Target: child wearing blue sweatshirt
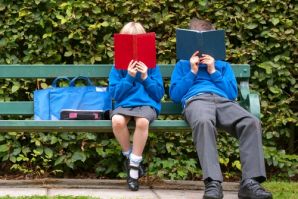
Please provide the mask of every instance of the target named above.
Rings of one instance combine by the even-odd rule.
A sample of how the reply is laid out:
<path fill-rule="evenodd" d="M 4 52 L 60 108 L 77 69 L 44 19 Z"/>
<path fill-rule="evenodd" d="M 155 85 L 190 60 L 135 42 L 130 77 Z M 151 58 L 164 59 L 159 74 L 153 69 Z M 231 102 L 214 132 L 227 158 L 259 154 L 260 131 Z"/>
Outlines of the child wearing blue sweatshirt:
<path fill-rule="evenodd" d="M 172 74 L 170 86 L 170 96 L 173 101 L 182 103 L 184 119 L 188 122 L 192 130 L 193 139 L 203 173 L 203 178 L 205 185 L 204 199 L 219 199 L 223 198 L 223 192 L 221 184 L 223 179 L 218 159 L 218 155 L 216 142 L 217 128 L 221 128 L 236 137 L 239 141 L 242 172 L 242 179 L 238 194 L 239 198 L 258 198 L 267 199 L 272 198 L 271 193 L 264 190 L 260 185 L 266 178 L 263 152 L 262 147 L 262 135 L 260 121 L 234 101 L 237 96 L 237 83 L 231 67 L 229 63 L 214 59 L 211 55 L 204 54 L 199 58 L 199 52 L 195 52 L 189 60 L 182 60 L 178 61 Z M 205 20 L 201 20 L 194 18 L 190 24 L 190 29 L 202 31 L 214 30 L 213 24 Z"/>
<path fill-rule="evenodd" d="M 142 160 L 142 155 L 148 136 L 149 125 L 158 115 L 161 109 L 161 104 L 160 102 L 164 94 L 163 80 L 158 66 L 149 69 L 143 62 L 136 60 L 131 60 L 128 66 L 127 70 L 117 70 L 114 65 L 109 74 L 109 90 L 115 102 L 114 109 L 111 113 L 111 116 L 113 132 L 122 149 L 122 153 L 127 159 L 126 167 L 127 169 L 127 181 L 129 189 L 136 192 L 139 189 L 138 178 L 144 175 L 144 170 L 140 164 Z M 140 34 L 145 33 L 145 30 L 140 23 L 130 22 L 124 26 L 120 32 L 122 34 Z M 130 142 L 130 134 L 127 125 L 130 120 L 135 121 L 135 127 L 132 144 Z"/>

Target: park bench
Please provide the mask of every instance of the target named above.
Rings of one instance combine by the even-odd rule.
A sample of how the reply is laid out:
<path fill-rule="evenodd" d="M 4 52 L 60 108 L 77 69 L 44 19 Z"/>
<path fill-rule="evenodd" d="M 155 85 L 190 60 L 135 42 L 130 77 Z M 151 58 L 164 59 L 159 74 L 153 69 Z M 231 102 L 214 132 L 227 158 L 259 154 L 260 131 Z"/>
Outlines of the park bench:
<path fill-rule="evenodd" d="M 61 132 L 65 131 L 102 132 L 112 132 L 111 124 L 111 120 L 71 120 L 49 121 L 37 121 L 33 120 L 33 101 L 0 101 L 0 132 L 13 132 L 17 131 L 22 132 Z M 75 77 L 76 76 L 85 76 L 94 79 L 102 79 L 107 80 L 112 64 L 98 64 L 96 65 L 0 65 L 0 82 L 3 79 L 31 79 L 32 81 L 36 81 L 36 79 L 52 79 L 59 76 Z M 249 87 L 250 67 L 248 64 L 232 64 L 232 67 L 238 82 L 239 92 L 237 100 L 241 106 L 242 106 L 257 117 L 260 117 L 260 103 L 258 95 L 250 93 Z M 162 109 L 159 119 L 154 121 L 150 126 L 151 132 L 164 131 L 170 132 L 173 131 L 185 131 L 190 129 L 187 123 L 182 119 L 167 119 L 166 115 L 181 115 L 182 108 L 181 105 L 168 100 L 169 101 L 162 102 Z M 173 64 L 159 64 L 164 81 L 168 83 L 175 65 Z M 19 119 L 2 119 L 7 116 L 24 116 Z M 168 86 L 165 86 L 166 90 L 167 94 Z M 133 128 L 132 124 L 129 128 Z"/>

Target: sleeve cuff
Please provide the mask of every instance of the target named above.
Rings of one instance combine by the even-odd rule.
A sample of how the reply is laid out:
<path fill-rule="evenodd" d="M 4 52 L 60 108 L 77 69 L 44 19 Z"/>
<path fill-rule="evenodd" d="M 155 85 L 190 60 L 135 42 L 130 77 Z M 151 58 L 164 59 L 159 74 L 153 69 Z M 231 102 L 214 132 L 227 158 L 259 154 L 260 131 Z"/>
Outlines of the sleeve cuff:
<path fill-rule="evenodd" d="M 144 80 L 142 82 L 145 87 L 148 87 L 150 85 L 151 79 L 150 80 L 149 76 Z"/>
<path fill-rule="evenodd" d="M 135 80 L 135 78 L 128 74 L 127 73 L 125 80 L 126 78 L 126 81 L 132 84 Z"/>
<path fill-rule="evenodd" d="M 213 82 L 214 81 L 219 81 L 220 80 L 222 76 L 220 72 L 216 70 L 214 73 L 210 74 L 210 76 Z"/>
<path fill-rule="evenodd" d="M 195 74 L 190 71 L 186 76 L 186 79 L 194 80 L 196 76 Z"/>

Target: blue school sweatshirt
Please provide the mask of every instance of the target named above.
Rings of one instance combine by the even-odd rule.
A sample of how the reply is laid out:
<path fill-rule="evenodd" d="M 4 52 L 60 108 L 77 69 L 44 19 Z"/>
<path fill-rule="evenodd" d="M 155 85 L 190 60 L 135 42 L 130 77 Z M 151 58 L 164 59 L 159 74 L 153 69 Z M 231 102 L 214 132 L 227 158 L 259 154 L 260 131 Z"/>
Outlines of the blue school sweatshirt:
<path fill-rule="evenodd" d="M 109 91 L 111 95 L 115 102 L 114 104 L 114 108 L 121 107 L 149 106 L 153 107 L 156 111 L 158 115 L 161 109 L 161 104 L 160 102 L 164 94 L 164 89 L 162 77 L 158 66 L 147 70 L 148 77 L 144 80 L 141 79 L 141 73 L 137 72 L 136 77 L 133 77 L 128 74 L 127 70 L 118 70 L 113 66 L 110 72 L 109 77 Z"/>
<path fill-rule="evenodd" d="M 237 96 L 237 83 L 233 72 L 231 67 L 229 63 L 222 61 L 216 60 L 215 63 L 216 72 L 210 75 L 207 71 L 207 66 L 204 64 L 199 64 L 199 70 L 197 74 L 192 74 L 191 69 L 190 60 L 181 60 L 176 63 L 174 70 L 171 77 L 170 90 L 170 97 L 173 101 L 178 103 L 181 102 L 184 108 L 186 101 L 195 96 L 204 93 L 213 93 L 231 100 L 235 100 Z"/>

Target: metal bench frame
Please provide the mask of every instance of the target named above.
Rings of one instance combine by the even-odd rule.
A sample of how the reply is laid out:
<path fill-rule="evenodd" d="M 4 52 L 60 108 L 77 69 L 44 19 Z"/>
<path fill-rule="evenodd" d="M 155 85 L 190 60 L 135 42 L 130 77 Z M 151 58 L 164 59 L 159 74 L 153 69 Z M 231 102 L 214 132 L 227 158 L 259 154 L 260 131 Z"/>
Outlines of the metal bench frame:
<path fill-rule="evenodd" d="M 62 65 L 56 64 L 54 65 L 0 65 L 0 79 L 31 79 L 33 80 L 45 78 L 54 78 L 58 76 L 65 76 L 70 77 L 81 76 L 85 76 L 96 79 L 102 79 L 107 80 L 112 64 L 82 65 Z M 112 132 L 111 121 L 109 120 L 95 120 L 91 121 L 87 120 L 78 120 L 68 121 L 64 120 L 56 121 L 35 121 L 31 119 L 15 120 L 2 120 L 0 122 L 0 132 L 12 132 L 16 131 L 27 132 L 44 132 L 53 131 L 57 132 L 64 131 L 102 132 Z M 260 117 L 260 102 L 258 94 L 251 93 L 249 89 L 250 67 L 248 64 L 232 64 L 233 70 L 237 79 L 239 91 L 238 101 L 240 105 L 257 117 Z M 0 117 L 4 115 L 14 115 L 33 116 L 33 101 L 5 101 L 0 103 Z M 150 131 L 156 132 L 173 131 L 180 131 L 191 130 L 185 120 L 157 119 L 150 126 Z M 180 115 L 182 110 L 181 105 L 170 101 L 162 102 L 161 115 Z M 169 80 L 175 65 L 172 64 L 159 64 L 164 80 Z M 129 128 L 133 128 L 132 124 Z"/>

